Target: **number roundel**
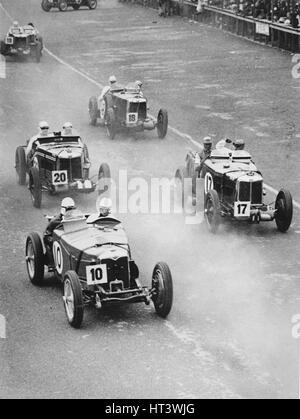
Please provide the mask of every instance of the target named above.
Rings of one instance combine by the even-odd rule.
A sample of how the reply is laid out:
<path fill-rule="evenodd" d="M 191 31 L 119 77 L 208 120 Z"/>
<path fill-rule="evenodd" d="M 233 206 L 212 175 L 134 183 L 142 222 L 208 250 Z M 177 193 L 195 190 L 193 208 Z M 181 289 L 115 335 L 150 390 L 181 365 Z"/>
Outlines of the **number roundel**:
<path fill-rule="evenodd" d="M 207 194 L 210 190 L 214 189 L 214 184 L 212 174 L 208 172 L 209 173 L 206 173 L 204 181 L 204 186 L 205 194 Z"/>
<path fill-rule="evenodd" d="M 58 274 L 61 275 L 62 275 L 63 271 L 63 259 L 62 250 L 60 245 L 58 242 L 54 242 L 53 247 L 53 253 L 55 268 Z"/>

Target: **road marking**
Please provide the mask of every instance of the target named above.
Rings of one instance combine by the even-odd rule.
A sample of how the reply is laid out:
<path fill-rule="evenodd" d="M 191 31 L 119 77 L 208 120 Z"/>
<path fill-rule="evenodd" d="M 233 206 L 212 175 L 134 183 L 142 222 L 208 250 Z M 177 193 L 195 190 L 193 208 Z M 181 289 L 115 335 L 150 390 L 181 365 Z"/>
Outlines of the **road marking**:
<path fill-rule="evenodd" d="M 51 52 L 48 48 L 44 47 L 44 51 L 50 56 L 61 64 L 69 69 L 87 80 L 101 89 L 103 89 L 104 86 L 100 83 L 96 81 L 87 74 L 77 69 L 76 68 L 60 58 L 55 54 Z M 194 140 L 190 135 L 183 133 L 177 129 L 169 125 L 168 129 L 175 134 L 182 138 L 191 142 L 197 147 L 202 150 L 203 148 L 202 144 Z M 264 183 L 264 187 L 269 191 L 277 195 L 279 191 L 275 189 L 269 185 Z M 9 18 L 13 22 L 13 19 L 0 1 L 0 7 Z M 294 207 L 300 210 L 300 203 L 294 200 L 293 203 Z"/>
<path fill-rule="evenodd" d="M 6 320 L 4 316 L 0 314 L 0 339 L 6 339 Z"/>

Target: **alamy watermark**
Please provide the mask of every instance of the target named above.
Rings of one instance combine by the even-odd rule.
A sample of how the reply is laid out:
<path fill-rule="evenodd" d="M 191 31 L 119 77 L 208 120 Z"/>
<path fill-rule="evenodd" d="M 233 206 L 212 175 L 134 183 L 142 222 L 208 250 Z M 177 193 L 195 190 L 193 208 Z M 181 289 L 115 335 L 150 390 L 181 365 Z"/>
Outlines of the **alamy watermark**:
<path fill-rule="evenodd" d="M 98 208 L 103 197 L 107 197 L 111 199 L 112 203 L 112 212 L 123 214 L 158 214 L 163 215 L 176 214 L 180 214 L 184 215 L 186 224 L 198 224 L 202 222 L 201 214 L 204 201 L 204 179 L 192 178 L 185 178 L 180 180 L 172 178 L 152 178 L 148 179 L 141 177 L 129 177 L 126 170 L 120 170 L 117 179 L 101 178 L 98 183 L 98 188 L 99 196 L 96 204 Z"/>
<path fill-rule="evenodd" d="M 6 320 L 4 316 L 0 314 L 0 339 L 5 339 L 6 337 Z"/>
<path fill-rule="evenodd" d="M 300 77 L 300 54 L 295 54 L 292 58 L 292 63 L 294 64 L 292 68 L 292 77 L 295 79 L 299 79 Z"/>
<path fill-rule="evenodd" d="M 5 57 L 0 54 L 0 79 L 5 79 L 6 77 L 6 62 Z"/>

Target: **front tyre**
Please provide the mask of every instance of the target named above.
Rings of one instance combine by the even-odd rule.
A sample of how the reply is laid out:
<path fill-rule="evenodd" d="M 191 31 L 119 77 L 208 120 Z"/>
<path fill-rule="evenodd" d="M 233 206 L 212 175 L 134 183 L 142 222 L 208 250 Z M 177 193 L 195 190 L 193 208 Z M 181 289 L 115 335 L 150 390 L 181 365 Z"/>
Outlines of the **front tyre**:
<path fill-rule="evenodd" d="M 88 5 L 89 9 L 93 10 L 97 8 L 97 0 L 88 0 Z"/>
<path fill-rule="evenodd" d="M 111 173 L 109 165 L 106 163 L 102 163 L 100 166 L 98 174 L 98 194 L 99 196 L 105 193 L 109 194 L 110 193 L 111 185 Z"/>
<path fill-rule="evenodd" d="M 173 299 L 173 285 L 172 276 L 169 268 L 167 264 L 163 262 L 158 262 L 153 270 L 152 281 L 152 299 L 156 312 L 160 317 L 165 318 L 168 316 L 172 307 Z"/>
<path fill-rule="evenodd" d="M 42 189 L 41 182 L 39 174 L 39 169 L 35 167 L 32 167 L 29 172 L 29 189 L 34 207 L 36 208 L 40 208 L 41 207 L 42 199 Z"/>
<path fill-rule="evenodd" d="M 63 299 L 67 318 L 70 325 L 74 328 L 80 328 L 83 320 L 84 310 L 84 306 L 82 289 L 80 281 L 78 276 L 75 271 L 67 271 L 64 278 L 63 293 Z"/>
<path fill-rule="evenodd" d="M 42 9 L 46 12 L 49 12 L 51 9 L 52 8 L 49 2 L 49 0 L 43 0 L 41 4 Z"/>
<path fill-rule="evenodd" d="M 90 123 L 92 126 L 96 126 L 98 117 L 99 110 L 98 109 L 98 105 L 97 98 L 94 96 L 90 98 L 89 103 L 89 111 Z"/>
<path fill-rule="evenodd" d="M 167 110 L 163 109 L 160 109 L 157 119 L 157 133 L 159 138 L 161 139 L 165 138 L 166 135 L 168 130 L 168 114 Z"/>
<path fill-rule="evenodd" d="M 107 111 L 107 116 L 106 125 L 108 137 L 112 140 L 115 138 L 117 131 L 117 123 L 114 110 L 111 108 L 110 107 Z"/>
<path fill-rule="evenodd" d="M 18 181 L 19 185 L 25 185 L 26 181 L 26 160 L 25 151 L 23 147 L 18 147 L 16 151 L 15 162 L 15 166 L 18 178 Z"/>
<path fill-rule="evenodd" d="M 30 280 L 33 285 L 40 285 L 44 278 L 44 255 L 42 242 L 38 233 L 34 232 L 27 237 L 26 244 L 26 264 L 28 275 Z"/>
<path fill-rule="evenodd" d="M 204 208 L 204 212 L 206 223 L 210 232 L 215 234 L 217 231 L 221 222 L 220 207 L 220 203 L 218 194 L 216 190 L 212 189 L 210 190 L 209 190 L 205 196 Z"/>
<path fill-rule="evenodd" d="M 293 213 L 293 202 L 291 194 L 288 190 L 281 189 L 276 197 L 275 206 L 276 213 L 275 214 L 275 220 L 277 228 L 280 232 L 286 232 L 289 228 L 292 221 Z"/>
<path fill-rule="evenodd" d="M 63 0 L 59 0 L 58 7 L 60 11 L 65 12 L 67 10 L 68 6 L 67 1 Z"/>

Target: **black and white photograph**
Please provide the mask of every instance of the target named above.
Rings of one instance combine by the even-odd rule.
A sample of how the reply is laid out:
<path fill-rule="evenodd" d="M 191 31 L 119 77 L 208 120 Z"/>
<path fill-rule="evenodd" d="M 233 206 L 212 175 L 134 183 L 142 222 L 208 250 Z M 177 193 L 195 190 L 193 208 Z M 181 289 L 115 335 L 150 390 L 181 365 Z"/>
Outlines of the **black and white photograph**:
<path fill-rule="evenodd" d="M 200 399 L 300 399 L 300 3 L 296 0 L 0 0 L 0 399 L 98 399 L 100 414 L 140 416 L 198 416 Z"/>

